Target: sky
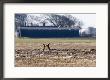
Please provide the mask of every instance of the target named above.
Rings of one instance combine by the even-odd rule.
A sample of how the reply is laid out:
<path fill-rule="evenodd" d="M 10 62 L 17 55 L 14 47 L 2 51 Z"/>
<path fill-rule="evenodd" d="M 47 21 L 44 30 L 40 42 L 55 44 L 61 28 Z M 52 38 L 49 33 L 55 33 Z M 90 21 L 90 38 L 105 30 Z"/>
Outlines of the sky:
<path fill-rule="evenodd" d="M 73 14 L 71 15 L 77 18 L 83 22 L 83 24 L 82 28 L 93 27 L 97 28 L 96 27 L 96 14 Z"/>
<path fill-rule="evenodd" d="M 93 13 L 89 14 L 91 13 L 87 14 L 88 13 L 84 14 L 78 13 L 80 14 L 69 14 L 67 15 L 72 15 L 72 16 L 77 18 L 78 19 L 83 22 L 83 24 L 82 28 L 93 27 L 97 28 L 96 27 L 96 15 L 97 14 Z M 29 14 L 29 15 L 42 16 L 42 14 Z M 61 13 L 61 15 L 62 15 L 62 14 Z"/>

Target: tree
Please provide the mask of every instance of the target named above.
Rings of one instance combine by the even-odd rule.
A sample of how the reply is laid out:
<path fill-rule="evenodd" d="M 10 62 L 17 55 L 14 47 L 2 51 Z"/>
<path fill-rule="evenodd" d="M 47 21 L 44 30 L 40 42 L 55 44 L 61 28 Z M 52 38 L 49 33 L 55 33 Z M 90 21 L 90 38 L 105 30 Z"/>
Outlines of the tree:
<path fill-rule="evenodd" d="M 63 27 L 64 28 L 68 28 L 81 29 L 82 23 L 82 22 L 75 17 L 71 16 L 73 15 L 68 15 L 54 14 L 46 14 L 44 15 L 43 13 L 43 16 L 32 15 L 26 14 L 15 14 L 15 23 L 16 29 L 19 25 L 19 27 L 26 26 L 31 26 L 29 27 L 35 26 L 39 26 L 44 24 L 44 23 L 48 24 L 52 26 L 55 26 L 59 28 Z"/>
<path fill-rule="evenodd" d="M 47 19 L 46 20 L 50 21 L 54 26 L 58 26 L 60 29 L 60 27 L 69 28 L 74 28 L 78 27 L 81 28 L 82 24 L 82 22 L 81 22 L 76 18 L 70 15 L 63 15 L 51 14 L 47 14 Z"/>
<path fill-rule="evenodd" d="M 15 14 L 15 27 L 17 28 L 18 27 L 25 26 L 26 23 L 25 22 L 27 15 L 25 14 Z"/>
<path fill-rule="evenodd" d="M 96 36 L 96 28 L 92 27 L 88 27 L 88 32 L 91 37 Z"/>
<path fill-rule="evenodd" d="M 41 22 L 38 16 L 28 14 L 26 20 L 26 26 L 30 27 L 35 26 L 39 26 L 40 22 Z"/>

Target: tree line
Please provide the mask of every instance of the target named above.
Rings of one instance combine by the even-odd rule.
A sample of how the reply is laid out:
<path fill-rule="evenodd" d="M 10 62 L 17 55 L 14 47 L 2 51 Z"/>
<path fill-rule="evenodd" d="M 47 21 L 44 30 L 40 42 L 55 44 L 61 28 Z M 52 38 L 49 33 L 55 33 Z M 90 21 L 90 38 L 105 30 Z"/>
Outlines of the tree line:
<path fill-rule="evenodd" d="M 24 27 L 29 26 L 33 26 L 34 25 L 39 26 L 39 24 L 47 23 L 51 23 L 52 26 L 57 26 L 59 28 L 70 28 L 81 29 L 81 27 L 83 24 L 83 22 L 78 19 L 77 18 L 72 16 L 73 15 L 66 15 L 52 14 L 44 14 L 45 19 L 42 20 L 40 20 L 38 16 L 31 16 L 33 15 L 30 16 L 31 20 L 30 21 L 28 17 L 30 15 L 26 14 L 15 14 L 15 25 L 16 29 L 18 27 L 26 26 Z M 38 23 L 33 23 L 35 21 Z M 42 17 L 40 18 L 42 19 Z M 31 21 L 31 24 L 30 22 Z"/>

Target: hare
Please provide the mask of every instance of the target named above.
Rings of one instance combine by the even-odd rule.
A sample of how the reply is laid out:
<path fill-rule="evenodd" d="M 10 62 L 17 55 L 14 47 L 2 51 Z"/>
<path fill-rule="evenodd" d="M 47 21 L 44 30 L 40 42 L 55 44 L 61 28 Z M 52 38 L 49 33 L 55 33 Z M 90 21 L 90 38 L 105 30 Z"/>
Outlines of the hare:
<path fill-rule="evenodd" d="M 50 47 L 50 43 L 48 44 L 43 44 L 43 51 L 50 51 L 51 50 Z"/>

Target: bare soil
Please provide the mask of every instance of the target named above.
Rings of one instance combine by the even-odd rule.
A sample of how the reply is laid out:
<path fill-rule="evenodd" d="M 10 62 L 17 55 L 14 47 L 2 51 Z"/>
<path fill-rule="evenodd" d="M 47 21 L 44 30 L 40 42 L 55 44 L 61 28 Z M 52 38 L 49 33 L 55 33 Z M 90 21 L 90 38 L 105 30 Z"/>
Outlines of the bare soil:
<path fill-rule="evenodd" d="M 31 40 L 27 42 L 23 40 L 24 41 L 16 40 L 15 49 L 15 66 L 18 67 L 95 67 L 96 65 L 96 46 L 95 42 L 72 42 L 66 41 L 68 42 L 57 42 L 51 41 L 49 42 L 45 41 L 47 42 L 39 41 L 41 42 L 37 41 L 38 42 L 34 41 L 31 41 Z M 50 43 L 50 50 L 48 50 L 48 48 L 43 51 L 43 44 L 48 44 L 46 43 Z"/>

